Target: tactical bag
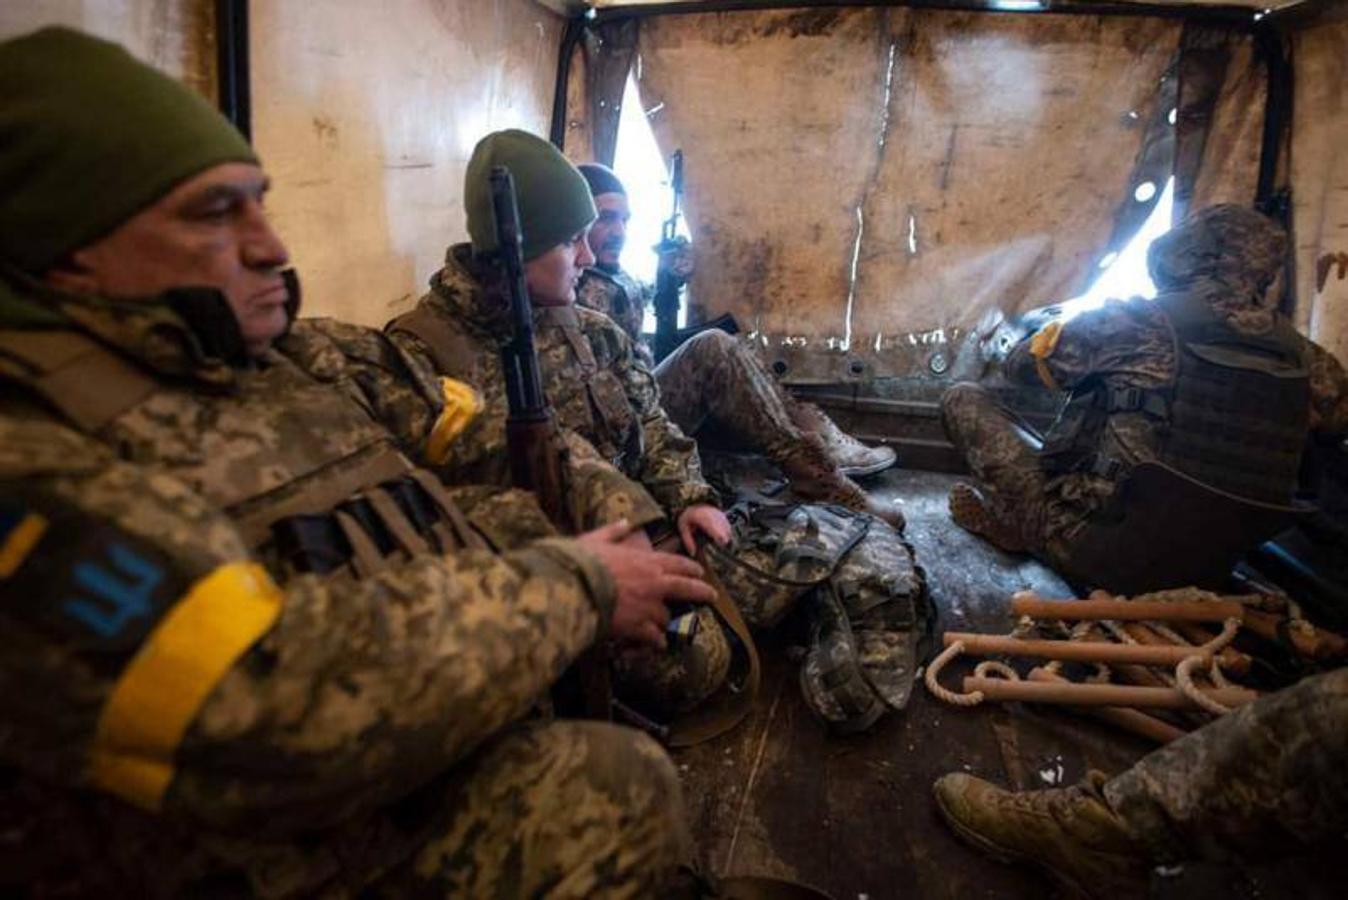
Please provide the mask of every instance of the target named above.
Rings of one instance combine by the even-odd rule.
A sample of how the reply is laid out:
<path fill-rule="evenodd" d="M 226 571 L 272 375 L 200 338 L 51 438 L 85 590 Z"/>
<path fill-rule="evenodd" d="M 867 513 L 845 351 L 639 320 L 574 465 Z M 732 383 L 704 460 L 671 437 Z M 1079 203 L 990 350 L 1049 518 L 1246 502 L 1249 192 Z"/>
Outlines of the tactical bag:
<path fill-rule="evenodd" d="M 807 504 L 792 506 L 746 503 L 735 506 L 728 512 L 736 537 L 733 551 L 710 546 L 708 559 L 752 626 L 764 628 L 778 624 L 794 608 L 801 605 L 810 617 L 809 646 L 799 675 L 806 704 L 830 727 L 843 733 L 866 730 L 887 712 L 907 706 L 917 665 L 918 643 L 933 623 L 923 572 L 915 564 L 911 549 L 894 529 L 879 519 L 840 506 Z"/>

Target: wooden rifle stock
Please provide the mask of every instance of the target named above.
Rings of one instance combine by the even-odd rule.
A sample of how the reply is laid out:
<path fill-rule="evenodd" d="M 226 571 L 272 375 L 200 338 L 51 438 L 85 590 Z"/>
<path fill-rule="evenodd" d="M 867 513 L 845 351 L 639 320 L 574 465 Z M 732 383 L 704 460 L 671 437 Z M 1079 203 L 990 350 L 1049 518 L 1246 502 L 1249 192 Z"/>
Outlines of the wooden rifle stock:
<path fill-rule="evenodd" d="M 513 485 L 535 494 L 543 511 L 560 531 L 573 535 L 578 529 L 570 510 L 565 480 L 566 450 L 543 392 L 533 338 L 532 311 L 523 270 L 523 241 L 513 180 L 506 167 L 493 167 L 490 178 L 499 260 L 510 300 L 513 337 L 502 350 L 502 365 L 509 410 L 505 431 Z M 554 687 L 554 702 L 559 714 L 606 720 L 612 719 L 611 663 L 604 648 L 597 644 L 582 654 Z"/>

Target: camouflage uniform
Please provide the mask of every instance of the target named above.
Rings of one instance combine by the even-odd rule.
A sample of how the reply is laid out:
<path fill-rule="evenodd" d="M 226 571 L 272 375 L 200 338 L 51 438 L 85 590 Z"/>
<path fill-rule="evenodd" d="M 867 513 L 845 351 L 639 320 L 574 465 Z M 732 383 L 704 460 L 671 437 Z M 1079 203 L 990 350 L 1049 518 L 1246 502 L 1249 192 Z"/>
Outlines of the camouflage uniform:
<path fill-rule="evenodd" d="M 577 304 L 610 316 L 628 335 L 640 359 L 653 369 L 665 412 L 686 434 L 696 435 L 709 421 L 729 431 L 742 444 L 764 454 L 784 469 L 804 498 L 833 500 L 864 511 L 877 512 L 866 505 L 861 489 L 845 476 L 873 474 L 893 464 L 896 455 L 888 449 L 868 447 L 841 430 L 819 407 L 796 400 L 766 369 L 752 346 L 716 328 L 693 335 L 656 366 L 642 337 L 643 315 L 650 291 L 621 269 L 613 273 L 597 268 L 587 269 L 577 288 Z"/>
<path fill-rule="evenodd" d="M 585 309 L 562 307 L 534 310 L 534 338 L 544 392 L 564 433 L 593 447 L 601 457 L 635 482 L 607 499 L 607 507 L 639 527 L 678 517 L 689 506 L 717 501 L 716 493 L 703 479 L 696 447 L 662 412 L 656 383 L 648 368 L 634 357 L 631 340 L 608 317 Z M 509 333 L 505 306 L 482 287 L 487 275 L 477 268 L 468 244 L 449 248 L 446 266 L 432 278 L 431 289 L 412 313 L 389 324 L 392 339 L 407 352 L 444 375 L 473 384 L 484 397 L 484 409 L 453 445 L 448 465 L 456 472 L 508 483 L 505 421 L 509 413 L 499 352 Z M 697 633 L 691 644 L 662 653 L 620 655 L 615 668 L 615 688 L 622 698 L 661 719 L 687 711 L 723 685 L 729 668 L 730 646 L 712 611 L 699 608 Z M 432 317 L 432 323 L 416 322 L 419 317 Z"/>
<path fill-rule="evenodd" d="M 1050 562 L 1061 565 L 1088 518 L 1110 500 L 1123 472 L 1108 476 L 1080 470 L 1056 475 L 1043 464 L 1039 437 L 977 384 L 958 384 L 942 398 L 943 422 L 950 437 L 987 493 L 988 510 L 1010 542 L 1043 554 Z M 1041 382 L 1052 389 L 1071 390 L 1101 380 L 1111 388 L 1157 391 L 1173 383 L 1178 365 L 1172 332 L 1160 304 L 1138 297 L 1125 301 L 1112 301 L 1065 322 L 1053 321 L 1014 348 L 1004 364 L 1009 378 L 1028 383 Z M 1158 290 L 1183 292 L 1214 310 L 1241 334 L 1270 334 L 1277 321 L 1276 311 L 1260 305 L 1265 289 L 1281 265 L 1286 239 L 1268 222 L 1236 207 L 1215 207 L 1153 244 L 1150 260 Z M 1310 429 L 1332 433 L 1348 430 L 1348 376 L 1336 360 L 1319 346 L 1297 336 L 1310 378 Z M 1121 461 L 1127 467 L 1156 457 L 1162 435 L 1160 421 L 1144 415 L 1111 416 L 1098 448 L 1101 456 Z"/>
<path fill-rule="evenodd" d="M 645 312 L 649 303 L 653 300 L 653 290 L 649 285 L 643 284 L 620 267 L 612 271 L 596 266 L 586 268 L 576 289 L 576 304 L 610 316 L 630 338 L 635 353 L 650 368 L 655 369 L 653 357 L 643 338 Z"/>
<path fill-rule="evenodd" d="M 586 309 L 567 307 L 535 310 L 535 342 L 544 389 L 560 426 L 588 440 L 603 458 L 646 489 L 660 508 L 639 510 L 639 525 L 654 522 L 662 509 L 672 520 L 693 504 L 716 503 L 716 494 L 703 478 L 695 444 L 663 413 L 658 386 L 649 369 L 635 358 L 632 340 L 608 318 Z M 457 343 L 445 364 L 436 365 L 441 374 L 467 381 L 483 391 L 486 410 L 453 449 L 456 464 L 488 474 L 494 465 L 504 474 L 506 403 L 498 350 L 509 334 L 505 307 L 488 298 L 466 244 L 449 249 L 446 266 L 432 279 L 432 289 L 418 305 L 454 332 Z M 424 341 L 394 326 L 393 338 L 417 357 L 435 359 Z"/>
<path fill-rule="evenodd" d="M 605 571 L 573 543 L 550 538 L 501 556 L 480 548 L 483 534 L 514 541 L 549 531 L 528 495 L 498 492 L 469 497 L 475 523 L 457 532 L 467 549 L 433 554 L 394 548 L 364 577 L 345 566 L 326 576 L 300 573 L 255 520 L 259 507 L 291 501 L 373 459 L 419 452 L 438 414 L 413 365 L 377 334 L 332 324 L 304 324 L 252 364 L 228 365 L 202 351 L 200 339 L 164 302 L 113 303 L 0 285 L 0 589 L 5 597 L 0 683 L 5 709 L 0 879 L 33 895 L 176 896 L 353 896 L 380 878 L 418 882 L 420 892 L 477 893 L 486 882 L 510 894 L 650 896 L 683 855 L 685 845 L 673 768 L 644 736 L 608 726 L 534 723 L 509 732 L 608 621 L 613 589 Z M 78 406 L 44 401 L 55 382 L 31 365 L 30 348 L 72 334 L 151 385 L 96 428 L 81 424 Z"/>
<path fill-rule="evenodd" d="M 1348 669 L 1339 669 L 1262 698 L 1153 753 L 1104 786 L 1104 795 L 1134 835 L 1145 841 L 1157 859 L 1178 861 L 1201 857 L 1234 860 L 1247 856 L 1269 858 L 1324 839 L 1342 838 L 1348 828 L 1348 771 L 1342 763 L 1348 756 Z"/>

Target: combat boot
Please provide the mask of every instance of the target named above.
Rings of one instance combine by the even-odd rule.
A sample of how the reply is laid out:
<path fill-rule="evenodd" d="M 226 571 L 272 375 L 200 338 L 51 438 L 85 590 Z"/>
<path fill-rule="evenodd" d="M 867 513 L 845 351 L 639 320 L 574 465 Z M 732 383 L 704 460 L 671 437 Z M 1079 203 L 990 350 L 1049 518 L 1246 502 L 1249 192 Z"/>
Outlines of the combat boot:
<path fill-rule="evenodd" d="M 976 848 L 1003 863 L 1026 862 L 1039 867 L 1079 897 L 1129 898 L 1146 896 L 1151 862 L 1141 841 L 1131 834 L 1101 793 L 1106 776 L 1092 770 L 1081 784 L 1067 788 L 1021 792 L 1007 791 L 964 773 L 949 774 L 937 780 L 933 787 L 940 814 L 957 835 Z"/>
<path fill-rule="evenodd" d="M 902 533 L 905 525 L 904 515 L 893 505 L 876 500 L 834 466 L 819 436 L 806 432 L 799 444 L 778 456 L 777 461 L 791 482 L 793 492 L 802 499 L 824 503 L 833 503 L 878 517 Z"/>
<path fill-rule="evenodd" d="M 964 482 L 957 482 L 951 489 L 948 496 L 948 507 L 952 520 L 963 529 L 980 536 L 1007 552 L 1024 553 L 1029 549 L 1021 537 L 995 514 L 984 494 L 972 485 Z"/>
<path fill-rule="evenodd" d="M 831 459 L 841 473 L 850 477 L 861 477 L 876 474 L 894 465 L 897 460 L 897 454 L 892 448 L 885 446 L 869 447 L 841 429 L 835 422 L 816 405 L 802 401 L 791 404 L 791 416 L 796 425 L 804 431 L 818 435 Z"/>

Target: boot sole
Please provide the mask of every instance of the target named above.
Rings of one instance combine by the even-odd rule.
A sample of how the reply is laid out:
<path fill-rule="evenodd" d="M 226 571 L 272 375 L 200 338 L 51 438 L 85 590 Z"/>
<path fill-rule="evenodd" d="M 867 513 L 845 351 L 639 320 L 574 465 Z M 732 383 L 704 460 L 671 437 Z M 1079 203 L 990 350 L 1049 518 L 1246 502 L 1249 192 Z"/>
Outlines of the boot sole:
<path fill-rule="evenodd" d="M 937 808 L 946 824 L 960 839 L 978 851 L 1000 863 L 1008 865 L 1025 865 L 1033 868 L 1047 876 L 1070 895 L 1081 900 L 1091 900 L 1091 895 L 1072 879 L 1033 857 L 1010 849 L 992 841 L 980 833 L 968 827 L 949 810 L 940 794 L 935 794 Z"/>

